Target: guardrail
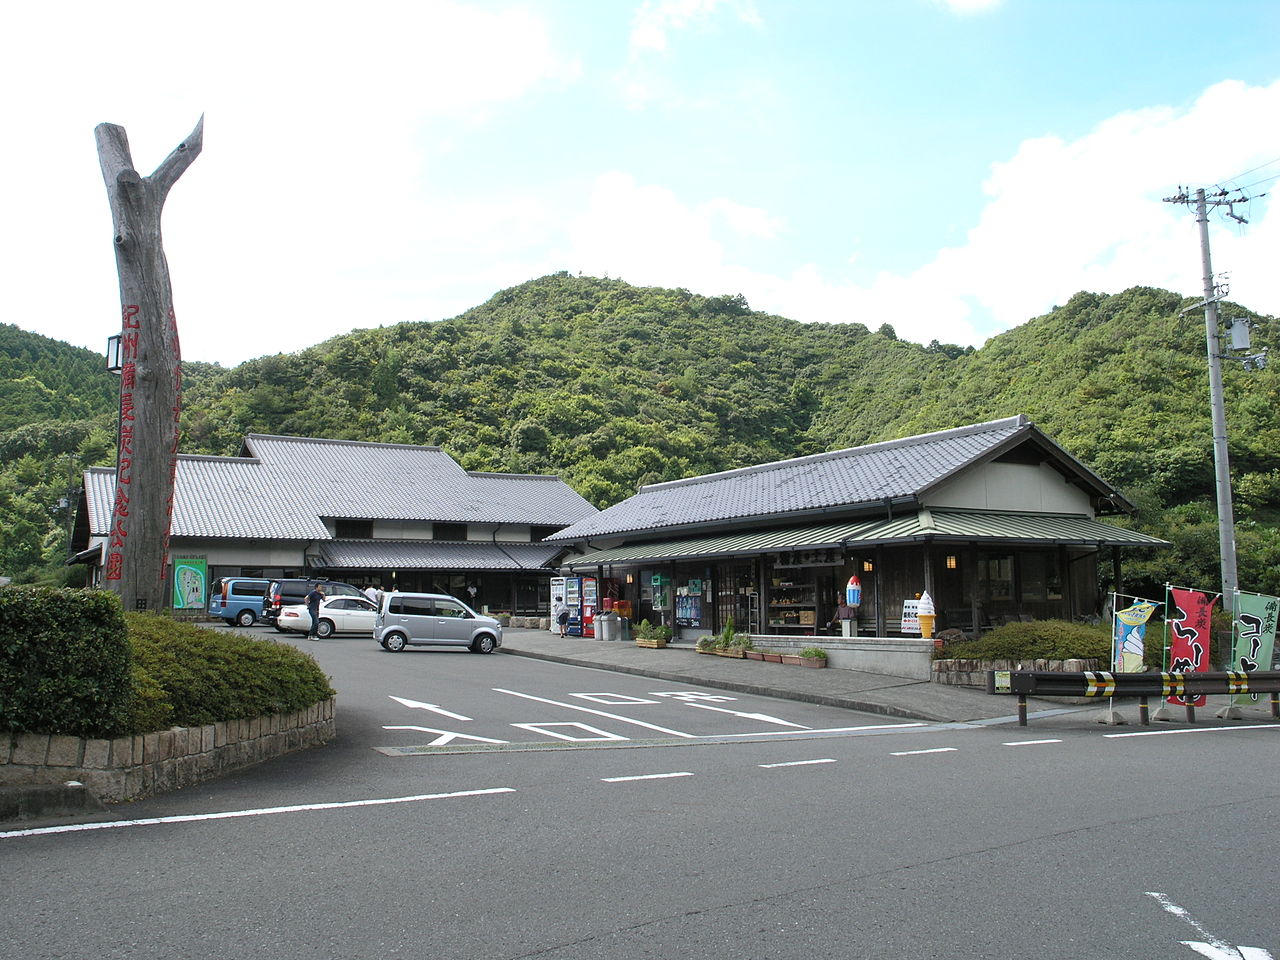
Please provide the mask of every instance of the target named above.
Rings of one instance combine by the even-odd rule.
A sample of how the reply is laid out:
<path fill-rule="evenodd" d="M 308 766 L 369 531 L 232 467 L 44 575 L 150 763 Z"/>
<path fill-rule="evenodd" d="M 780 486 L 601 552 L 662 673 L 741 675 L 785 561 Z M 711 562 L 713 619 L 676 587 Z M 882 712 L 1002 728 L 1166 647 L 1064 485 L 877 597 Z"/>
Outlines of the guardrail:
<path fill-rule="evenodd" d="M 1272 716 L 1280 719 L 1280 671 L 1156 673 L 1123 673 L 1102 671 L 1065 672 L 1051 671 L 988 671 L 987 692 L 991 695 L 1018 695 L 1019 726 L 1027 726 L 1027 696 L 1065 697 L 1104 699 L 1120 697 L 1137 697 L 1140 701 L 1140 724 L 1150 724 L 1148 701 L 1150 697 L 1166 698 L 1175 697 L 1183 698 L 1188 722 L 1195 722 L 1195 706 L 1190 701 L 1203 695 L 1218 694 L 1232 695 L 1269 693 Z"/>

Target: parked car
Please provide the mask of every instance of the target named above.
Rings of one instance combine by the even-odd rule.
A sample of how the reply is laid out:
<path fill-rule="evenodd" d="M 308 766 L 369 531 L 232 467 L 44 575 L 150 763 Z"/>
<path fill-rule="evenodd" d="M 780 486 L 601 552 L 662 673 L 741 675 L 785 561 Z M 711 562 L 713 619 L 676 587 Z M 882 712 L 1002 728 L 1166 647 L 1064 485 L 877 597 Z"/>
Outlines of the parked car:
<path fill-rule="evenodd" d="M 322 638 L 338 633 L 353 633 L 372 634 L 378 610 L 374 603 L 364 598 L 338 596 L 321 601 L 318 613 L 318 621 L 315 633 Z M 311 617 L 306 604 L 282 606 L 277 623 L 282 630 L 310 632 Z"/>
<path fill-rule="evenodd" d="M 385 650 L 399 652 L 411 645 L 467 646 L 474 653 L 493 653 L 502 643 L 502 627 L 496 619 L 477 613 L 459 599 L 440 594 L 404 593 L 394 592 L 384 594 L 374 627 L 373 637 Z"/>
<path fill-rule="evenodd" d="M 362 591 L 349 584 L 325 579 L 286 578 L 271 581 L 261 598 L 261 614 L 263 621 L 273 626 L 277 631 L 284 632 L 278 621 L 282 607 L 303 603 L 305 596 L 316 586 L 321 587 L 327 597 L 342 596 L 363 597 Z"/>
<path fill-rule="evenodd" d="M 271 584 L 269 580 L 258 578 L 226 577 L 214 581 L 209 594 L 208 613 L 212 616 L 224 619 L 228 625 L 251 626 L 256 622 L 261 614 L 264 591 Z"/>

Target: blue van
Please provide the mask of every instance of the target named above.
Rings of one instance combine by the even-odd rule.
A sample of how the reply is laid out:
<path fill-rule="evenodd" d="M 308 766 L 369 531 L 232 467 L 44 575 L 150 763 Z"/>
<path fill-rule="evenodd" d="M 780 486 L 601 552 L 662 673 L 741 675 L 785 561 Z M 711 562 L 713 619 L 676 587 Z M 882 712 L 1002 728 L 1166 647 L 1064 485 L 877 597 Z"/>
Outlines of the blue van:
<path fill-rule="evenodd" d="M 262 613 L 264 595 L 271 581 L 267 579 L 256 578 L 228 577 L 214 581 L 211 589 L 208 609 L 209 615 L 226 620 L 228 625 L 251 626 L 259 619 Z"/>

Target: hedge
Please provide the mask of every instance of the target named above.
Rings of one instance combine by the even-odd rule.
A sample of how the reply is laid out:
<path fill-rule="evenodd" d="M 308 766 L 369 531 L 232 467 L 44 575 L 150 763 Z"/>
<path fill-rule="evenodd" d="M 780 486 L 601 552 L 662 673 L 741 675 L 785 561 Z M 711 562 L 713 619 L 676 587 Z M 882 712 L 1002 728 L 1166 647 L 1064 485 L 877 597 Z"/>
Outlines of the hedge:
<path fill-rule="evenodd" d="M 1111 637 L 1108 625 L 1093 625 L 1057 620 L 1010 623 L 996 628 L 977 639 L 946 644 L 944 648 L 935 652 L 934 659 L 947 658 L 987 660 L 1010 660 L 1098 658 L 1104 663 L 1110 661 Z"/>
<path fill-rule="evenodd" d="M 113 737 L 129 732 L 133 694 L 131 671 L 133 660 L 118 598 L 107 592 L 13 586 L 0 588 L 0 730 L 62 734 L 87 737 Z"/>
<path fill-rule="evenodd" d="M 211 630 L 174 621 L 160 614 L 122 614 L 118 598 L 109 592 L 50 588 L 0 587 L 0 731 L 47 733 L 86 737 L 110 737 L 302 710 L 335 694 L 315 659 L 290 646 Z"/>

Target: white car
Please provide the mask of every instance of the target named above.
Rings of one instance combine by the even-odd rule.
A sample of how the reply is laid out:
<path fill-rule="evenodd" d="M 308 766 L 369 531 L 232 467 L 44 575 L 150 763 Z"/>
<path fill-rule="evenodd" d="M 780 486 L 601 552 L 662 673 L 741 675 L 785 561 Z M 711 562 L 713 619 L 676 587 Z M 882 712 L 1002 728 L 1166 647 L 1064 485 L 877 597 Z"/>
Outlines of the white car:
<path fill-rule="evenodd" d="M 336 633 L 358 633 L 372 636 L 377 610 L 376 605 L 362 597 L 338 596 L 322 600 L 319 609 L 319 620 L 315 633 L 323 639 Z M 309 632 L 311 627 L 311 617 L 305 604 L 283 606 L 277 621 L 278 628 L 289 631 Z"/>

